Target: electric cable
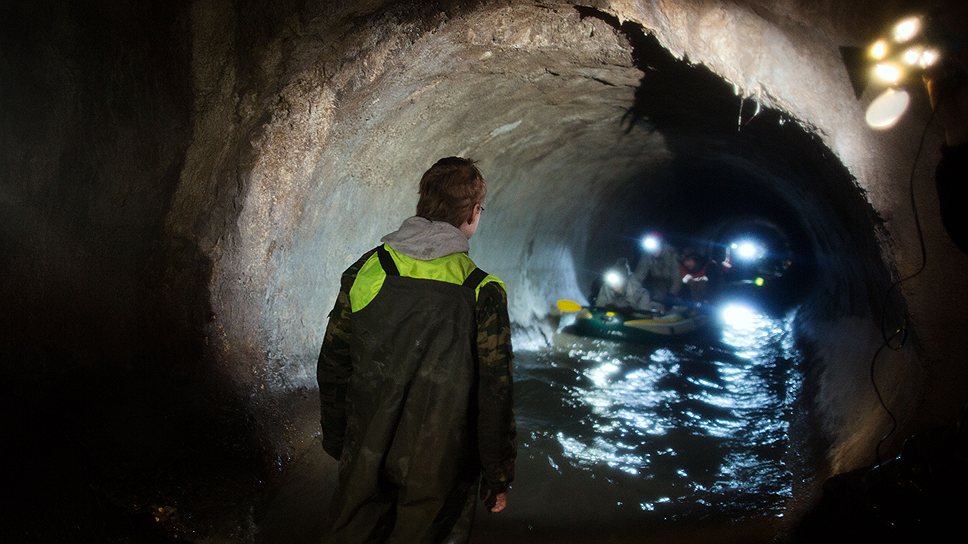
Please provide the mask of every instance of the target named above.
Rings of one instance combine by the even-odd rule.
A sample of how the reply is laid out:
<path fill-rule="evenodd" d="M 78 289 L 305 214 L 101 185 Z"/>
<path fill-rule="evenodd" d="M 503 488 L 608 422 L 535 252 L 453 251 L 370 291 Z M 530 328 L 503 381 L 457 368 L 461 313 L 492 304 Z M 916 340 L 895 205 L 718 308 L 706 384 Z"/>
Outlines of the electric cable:
<path fill-rule="evenodd" d="M 926 122 L 921 134 L 909 177 L 909 197 L 920 249 L 921 261 L 919 267 L 910 275 L 895 280 L 887 291 L 881 309 L 881 323 L 880 330 L 883 341 L 873 355 L 870 365 L 870 379 L 879 403 L 892 421 L 891 427 L 875 446 L 875 457 L 878 465 L 881 465 L 880 449 L 885 442 L 897 430 L 897 420 L 883 398 L 875 380 L 875 367 L 877 359 L 885 347 L 893 351 L 900 351 L 906 343 L 909 336 L 906 316 L 902 318 L 900 326 L 889 336 L 887 330 L 887 310 L 890 304 L 892 293 L 902 284 L 920 275 L 926 267 L 927 261 L 927 253 L 922 226 L 916 200 L 914 183 L 918 164 L 922 154 L 927 134 L 934 121 L 940 103 L 939 99 Z M 896 344 L 891 344 L 894 339 L 898 339 Z"/>

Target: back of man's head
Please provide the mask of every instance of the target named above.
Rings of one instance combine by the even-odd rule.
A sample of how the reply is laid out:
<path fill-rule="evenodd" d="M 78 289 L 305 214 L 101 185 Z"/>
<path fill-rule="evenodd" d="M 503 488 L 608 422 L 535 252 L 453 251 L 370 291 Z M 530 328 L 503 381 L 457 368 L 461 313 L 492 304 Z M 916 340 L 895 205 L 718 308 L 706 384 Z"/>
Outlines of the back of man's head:
<path fill-rule="evenodd" d="M 434 221 L 444 221 L 458 228 L 471 217 L 476 204 L 483 203 L 486 193 L 486 183 L 474 160 L 458 157 L 447 157 L 437 161 L 432 167 L 423 174 L 419 187 L 419 199 L 415 215 Z"/>

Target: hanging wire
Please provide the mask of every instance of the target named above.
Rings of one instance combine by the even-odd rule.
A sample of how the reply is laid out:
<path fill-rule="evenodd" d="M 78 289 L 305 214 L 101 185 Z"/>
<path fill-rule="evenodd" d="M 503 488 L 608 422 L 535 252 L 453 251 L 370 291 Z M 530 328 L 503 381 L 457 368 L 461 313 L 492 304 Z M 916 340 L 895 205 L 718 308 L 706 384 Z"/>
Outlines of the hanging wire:
<path fill-rule="evenodd" d="M 935 106 L 922 132 L 909 177 L 909 197 L 915 223 L 916 231 L 920 248 L 921 262 L 916 271 L 907 276 L 894 281 L 886 293 L 881 309 L 880 330 L 883 342 L 874 353 L 870 365 L 870 379 L 878 400 L 884 410 L 891 420 L 892 424 L 887 433 L 880 439 L 875 448 L 875 457 L 878 465 L 881 464 L 880 450 L 882 446 L 897 429 L 897 419 L 885 402 L 877 385 L 875 377 L 875 366 L 879 355 L 886 348 L 895 351 L 901 350 L 909 337 L 907 317 L 902 317 L 900 326 L 889 334 L 887 323 L 887 311 L 893 292 L 902 284 L 920 275 L 925 269 L 927 262 L 927 254 L 923 231 L 916 201 L 914 182 L 918 164 L 922 155 L 927 133 L 933 123 L 940 101 Z"/>

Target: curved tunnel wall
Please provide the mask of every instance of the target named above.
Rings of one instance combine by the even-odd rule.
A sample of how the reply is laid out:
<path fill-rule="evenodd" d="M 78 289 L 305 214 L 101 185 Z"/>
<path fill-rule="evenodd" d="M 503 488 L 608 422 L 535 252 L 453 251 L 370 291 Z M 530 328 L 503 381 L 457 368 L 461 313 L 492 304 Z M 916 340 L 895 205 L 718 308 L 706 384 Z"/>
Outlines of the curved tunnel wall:
<path fill-rule="evenodd" d="M 339 271 L 411 212 L 415 180 L 436 157 L 452 154 L 477 156 L 492 185 L 488 218 L 473 245 L 475 258 L 506 279 L 513 293 L 512 315 L 519 325 L 532 324 L 555 296 L 580 295 L 571 269 L 583 260 L 589 231 L 618 192 L 647 170 L 671 177 L 666 167 L 673 157 L 663 133 L 639 128 L 626 134 L 621 128 L 640 77 L 627 38 L 599 19 L 583 17 L 571 6 L 549 9 L 524 3 L 418 17 L 399 8 L 365 16 L 366 22 L 343 35 L 340 50 L 353 55 L 332 64 L 314 57 L 310 40 L 270 43 L 260 62 L 288 63 L 285 83 L 255 129 L 254 147 L 243 155 L 252 163 L 242 177 L 241 210 L 227 238 L 220 239 L 212 287 L 221 360 L 257 360 L 255 382 L 276 390 L 311 383 L 312 367 Z M 869 251 L 872 240 L 881 242 L 888 263 L 895 247 L 911 247 L 910 226 L 898 195 L 904 165 L 891 154 L 912 141 L 904 131 L 887 137 L 864 128 L 831 36 L 790 22 L 817 16 L 792 5 L 775 13 L 756 5 L 733 8 L 687 3 L 599 6 L 604 14 L 639 23 L 673 53 L 707 65 L 737 87 L 738 92 L 799 121 L 824 144 L 812 150 L 836 166 L 827 168 L 781 160 L 783 149 L 745 157 L 750 164 L 776 157 L 770 167 L 780 170 L 760 177 L 789 186 L 775 189 L 801 210 L 822 270 L 863 270 L 863 278 L 828 278 L 805 310 L 801 337 L 811 344 L 818 390 L 815 405 L 832 448 L 830 458 L 833 471 L 866 462 L 886 423 L 866 380 L 867 362 L 880 337 L 871 315 L 878 310 L 875 294 L 886 285 L 882 264 Z M 899 387 L 925 379 L 912 350 L 890 355 L 882 385 L 896 412 L 914 414 L 925 400 L 919 387 Z M 701 139 L 702 124 L 686 128 L 680 147 L 715 144 L 712 138 Z M 843 202 L 863 194 L 872 208 L 891 220 L 884 231 L 863 201 Z M 919 330 L 921 341 L 944 352 L 944 343 Z M 909 302 L 912 312 L 929 315 L 919 298 Z M 836 167 L 837 158 L 857 180 L 855 185 Z M 315 33 L 333 34 L 325 19 Z"/>
<path fill-rule="evenodd" d="M 424 3 L 353 3 L 335 10 L 326 3 L 256 5 L 223 0 L 150 13 L 129 9 L 144 29 L 165 28 L 139 50 L 138 65 L 158 65 L 156 79 L 118 82 L 111 88 L 128 102 L 103 101 L 96 81 L 70 86 L 94 108 L 75 117 L 102 131 L 99 153 L 76 153 L 77 165 L 91 166 L 90 219 L 73 219 L 81 229 L 100 225 L 105 233 L 136 233 L 98 237 L 108 248 L 126 248 L 125 258 L 102 258 L 106 251 L 78 253 L 76 272 L 91 300 L 111 300 L 113 284 L 129 285 L 135 297 L 104 313 L 102 337 L 109 341 L 136 322 L 196 337 L 204 356 L 190 361 L 238 390 L 270 441 L 304 441 L 313 424 L 293 429 L 293 422 L 315 419 L 276 399 L 308 385 L 340 271 L 412 211 L 418 176 L 440 155 L 476 155 L 491 185 L 486 221 L 472 244 L 473 257 L 510 284 L 515 322 L 531 325 L 557 296 L 579 296 L 584 283 L 572 271 L 588 264 L 595 241 L 588 235 L 629 192 L 674 182 L 678 168 L 710 146 L 725 161 L 795 208 L 827 275 L 800 314 L 800 337 L 811 356 L 807 382 L 831 472 L 863 465 L 888 424 L 867 383 L 867 364 L 879 337 L 873 318 L 886 273 L 913 271 L 919 258 L 903 182 L 925 116 L 924 105 L 891 133 L 866 130 L 836 49 L 839 44 L 863 42 L 873 20 L 890 20 L 893 7 L 872 3 L 817 5 L 813 2 L 528 2 L 431 5 Z M 918 342 L 881 360 L 879 380 L 903 425 L 892 446 L 913 429 L 952 420 L 965 399 L 965 372 L 955 360 L 967 296 L 951 275 L 966 264 L 941 231 L 936 213 L 924 213 L 929 255 L 944 255 L 902 290 Z M 640 89 L 649 89 L 649 65 L 662 57 L 637 58 L 634 35 L 639 26 L 675 57 L 703 65 L 741 96 L 756 101 L 813 145 L 803 166 L 751 144 L 734 148 L 698 119 L 694 128 L 669 126 L 656 109 L 629 130 L 628 110 L 641 102 Z M 55 252 L 46 240 L 14 250 L 4 293 L 22 284 L 43 295 L 57 281 L 28 264 Z M 76 145 L 55 137 L 67 114 L 51 111 L 31 134 L 37 157 L 51 157 Z M 72 188 L 82 171 L 40 169 L 30 158 L 17 157 L 8 173 Z M 92 60 L 70 50 L 70 22 L 52 31 L 65 39 L 60 52 L 83 66 L 96 65 L 107 80 L 131 59 Z M 929 182 L 939 140 L 933 132 L 917 178 L 922 210 L 937 210 Z M 135 168 L 125 161 L 132 141 L 156 142 L 153 130 L 170 138 L 158 138 L 158 157 Z M 35 222 L 51 234 L 73 211 L 52 207 Z M 104 33 L 110 40 L 91 47 L 98 51 L 121 51 L 136 35 Z M 101 282 L 83 263 L 110 268 L 117 259 L 116 282 Z M 702 103 L 724 95 L 671 86 L 670 90 Z M 75 342 L 95 355 L 112 350 L 79 335 Z M 104 10 L 108 27 L 122 27 L 124 11 Z M 121 342 L 116 348 L 136 361 L 142 348 Z M 133 195 L 123 218 L 101 208 L 125 209 L 123 194 Z M 37 328 L 56 328 L 56 319 L 36 318 Z M 861 278 L 828 275 L 843 266 Z M 50 90 L 68 105 L 73 91 Z M 27 58 L 46 58 L 40 49 L 27 51 Z M 110 130 L 120 116 L 125 132 Z M 817 191 L 815 176 L 828 181 Z M 66 8 L 58 21 L 72 20 Z"/>
<path fill-rule="evenodd" d="M 288 63 L 286 84 L 256 126 L 254 147 L 242 155 L 252 162 L 242 176 L 241 207 L 232 229 L 220 240 L 213 278 L 214 337 L 222 342 L 218 359 L 254 361 L 255 382 L 276 390 L 310 384 L 314 361 L 340 270 L 411 212 L 416 178 L 436 157 L 453 154 L 477 156 L 491 183 L 488 217 L 473 245 L 475 258 L 506 279 L 513 293 L 512 315 L 518 325 L 529 325 L 544 314 L 554 296 L 580 296 L 573 268 L 584 260 L 588 233 L 620 192 L 647 171 L 668 177 L 673 155 L 663 133 L 643 127 L 627 133 L 621 127 L 642 74 L 635 66 L 630 42 L 601 19 L 583 17 L 570 5 L 552 9 L 524 4 L 466 10 L 420 19 L 400 7 L 366 17 L 363 25 L 345 33 L 338 51 L 354 53 L 332 66 L 312 56 L 312 45 L 297 40 L 271 43 L 259 61 Z M 882 266 L 868 250 L 871 240 L 889 241 L 891 234 L 910 245 L 902 204 L 895 197 L 904 164 L 889 159 L 893 146 L 911 143 L 903 134 L 895 141 L 865 129 L 832 40 L 757 9 L 679 3 L 658 9 L 653 5 L 598 6 L 606 13 L 639 23 L 673 53 L 704 63 L 737 86 L 739 92 L 806 124 L 857 179 L 857 187 L 835 170 L 781 160 L 783 149 L 750 154 L 747 162 L 768 162 L 781 172 L 760 176 L 786 186 L 775 189 L 801 210 L 822 270 L 863 270 L 863 278 L 828 278 L 804 314 L 802 338 L 812 340 L 818 384 L 816 406 L 832 449 L 834 471 L 866 461 L 886 423 L 863 375 L 879 334 L 871 318 L 878 304 L 862 304 L 886 286 Z M 898 413 L 914 413 L 922 399 L 918 388 L 898 387 L 924 379 L 911 350 L 892 356 L 882 385 Z M 679 147 L 716 145 L 697 118 L 697 126 L 681 127 Z M 885 233 L 861 201 L 845 204 L 841 197 L 864 194 L 875 210 L 894 219 Z M 788 16 L 807 16 L 790 5 Z M 235 172 L 235 160 L 222 166 Z"/>

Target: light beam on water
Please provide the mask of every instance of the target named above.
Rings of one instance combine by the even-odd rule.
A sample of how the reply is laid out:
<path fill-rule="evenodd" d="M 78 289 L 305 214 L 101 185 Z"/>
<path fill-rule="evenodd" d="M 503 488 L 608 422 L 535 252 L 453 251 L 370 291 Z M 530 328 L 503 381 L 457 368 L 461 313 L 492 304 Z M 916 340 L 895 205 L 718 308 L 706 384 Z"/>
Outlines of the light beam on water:
<path fill-rule="evenodd" d="M 765 315 L 751 306 L 735 305 L 723 307 L 720 336 L 679 345 L 641 346 L 562 335 L 557 349 L 519 354 L 516 370 L 516 405 L 525 464 L 518 474 L 551 475 L 532 482 L 521 481 L 514 487 L 519 497 L 533 485 L 535 503 L 579 489 L 592 506 L 583 506 L 585 515 L 677 519 L 727 515 L 732 519 L 782 515 L 784 503 L 791 493 L 791 476 L 784 463 L 791 403 L 799 392 L 798 356 L 793 346 L 791 326 L 795 312 L 778 318 Z"/>

